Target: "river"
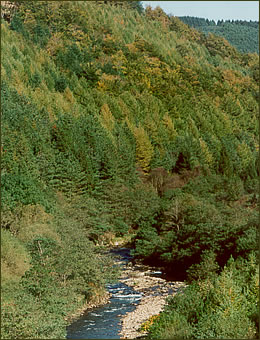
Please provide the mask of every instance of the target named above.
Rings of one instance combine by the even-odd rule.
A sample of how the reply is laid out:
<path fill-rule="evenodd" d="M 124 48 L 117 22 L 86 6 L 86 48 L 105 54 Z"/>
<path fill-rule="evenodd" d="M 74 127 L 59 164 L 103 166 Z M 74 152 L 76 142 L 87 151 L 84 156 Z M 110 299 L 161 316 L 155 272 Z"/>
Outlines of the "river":
<path fill-rule="evenodd" d="M 132 311 L 136 308 L 136 306 L 140 301 L 142 294 L 137 292 L 131 287 L 121 282 L 119 282 L 112 284 L 107 284 L 106 288 L 111 295 L 110 302 L 103 306 L 94 308 L 90 311 L 85 312 L 80 318 L 67 327 L 67 339 L 120 339 L 119 333 L 121 329 L 121 323 L 120 319 L 122 315 Z M 130 249 L 124 248 L 120 248 L 109 251 L 116 256 L 115 261 L 119 263 L 124 268 L 129 261 L 131 261 Z"/>
<path fill-rule="evenodd" d="M 122 275 L 119 282 L 107 285 L 106 287 L 111 296 L 109 302 L 103 306 L 97 307 L 85 312 L 82 316 L 67 327 L 67 339 L 118 339 L 122 338 L 133 339 L 142 335 L 138 330 L 143 322 L 153 315 L 160 313 L 163 310 L 167 296 L 175 294 L 186 286 L 183 282 L 173 281 L 169 281 L 162 277 L 163 273 L 154 267 L 135 264 L 132 263 L 132 257 L 128 248 L 119 248 L 108 251 L 115 256 L 115 265 L 122 265 Z"/>

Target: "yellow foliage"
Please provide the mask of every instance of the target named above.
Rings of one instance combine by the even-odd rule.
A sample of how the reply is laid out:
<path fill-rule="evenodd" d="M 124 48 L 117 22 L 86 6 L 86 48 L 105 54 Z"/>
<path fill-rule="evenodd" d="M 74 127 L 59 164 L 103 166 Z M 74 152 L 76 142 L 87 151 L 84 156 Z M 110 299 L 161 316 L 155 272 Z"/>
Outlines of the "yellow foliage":
<path fill-rule="evenodd" d="M 59 243 L 60 241 L 60 236 L 56 231 L 52 223 L 53 217 L 49 214 L 45 212 L 43 208 L 39 205 L 28 205 L 23 208 L 21 216 L 19 223 L 17 238 L 23 242 L 27 242 L 32 240 L 38 235 L 39 235 L 51 238 L 55 240 Z"/>
<path fill-rule="evenodd" d="M 208 147 L 205 141 L 201 138 L 199 139 L 200 143 L 201 149 L 205 159 L 206 163 L 210 166 L 212 166 L 214 162 L 213 156 L 212 155 L 208 148 Z"/>
<path fill-rule="evenodd" d="M 248 145 L 244 142 L 242 142 L 242 143 L 238 145 L 237 150 L 238 155 L 239 155 L 242 168 L 246 168 L 250 163 L 252 155 L 251 151 Z"/>
<path fill-rule="evenodd" d="M 217 108 L 218 106 L 219 108 L 221 101 L 221 100 L 219 96 L 216 96 L 214 100 L 214 102 Z"/>
<path fill-rule="evenodd" d="M 46 223 L 30 223 L 32 224 L 27 224 L 22 227 L 20 232 L 19 232 L 18 236 L 21 241 L 26 242 L 33 240 L 35 237 L 40 235 L 46 237 L 56 240 L 58 242 L 60 242 L 60 238 L 58 234 L 53 230 L 50 224 Z"/>
<path fill-rule="evenodd" d="M 230 131 L 232 130 L 231 123 L 229 116 L 224 112 L 222 112 L 222 115 L 223 119 L 226 129 L 229 129 Z"/>
<path fill-rule="evenodd" d="M 64 95 L 68 102 L 72 103 L 73 104 L 75 103 L 75 99 L 72 92 L 71 91 L 67 86 L 66 89 L 64 91 Z"/>
<path fill-rule="evenodd" d="M 128 48 L 131 53 L 137 53 L 138 49 L 135 45 L 134 43 L 128 43 L 130 44 L 126 44 L 127 49 Z"/>
<path fill-rule="evenodd" d="M 161 144 L 161 137 L 159 132 L 158 131 L 159 126 L 158 122 L 160 118 L 157 116 L 159 115 L 154 112 L 153 115 L 149 116 L 147 116 L 143 124 L 145 130 L 149 132 L 149 134 L 157 144 Z"/>
<path fill-rule="evenodd" d="M 64 95 L 63 93 L 57 93 L 57 91 L 54 95 L 55 103 L 57 108 L 65 113 L 72 113 L 72 103 L 68 102 L 70 101 L 65 100 Z"/>
<path fill-rule="evenodd" d="M 3 67 L 1 67 L 1 76 L 2 80 L 6 80 L 7 73 L 6 72 L 5 68 Z"/>
<path fill-rule="evenodd" d="M 170 20 L 168 17 L 160 7 L 161 6 L 158 6 L 154 9 L 151 8 L 151 6 L 147 6 L 145 11 L 145 15 L 153 20 L 159 21 L 160 22 L 163 29 L 166 30 L 167 30 L 170 24 Z"/>
<path fill-rule="evenodd" d="M 68 31 L 77 42 L 85 41 L 87 37 L 87 36 L 80 28 L 75 25 L 71 24 L 69 24 L 67 28 Z"/>
<path fill-rule="evenodd" d="M 251 89 L 253 85 L 251 78 L 249 76 L 245 76 L 238 72 L 236 72 L 232 70 L 223 70 L 222 72 L 222 76 L 225 81 L 231 86 L 233 87 L 233 89 L 236 93 L 240 93 L 242 89 Z"/>
<path fill-rule="evenodd" d="M 194 121 L 190 116 L 189 119 L 189 127 L 194 137 L 197 139 L 199 138 L 199 132 L 197 127 Z"/>
<path fill-rule="evenodd" d="M 152 57 L 144 56 L 144 60 L 151 66 L 155 67 L 159 67 L 161 64 L 160 59 L 156 57 Z"/>
<path fill-rule="evenodd" d="M 39 65 L 43 65 L 48 60 L 47 57 L 45 50 L 41 49 L 42 50 L 36 51 L 36 54 L 35 59 L 37 60 L 37 64 Z"/>
<path fill-rule="evenodd" d="M 114 55 L 112 55 L 111 60 L 111 61 L 114 65 L 117 68 L 121 68 L 122 66 L 127 64 L 128 62 L 125 56 L 121 50 L 120 50 Z"/>
<path fill-rule="evenodd" d="M 105 130 L 109 131 L 111 134 L 114 128 L 115 120 L 115 119 L 108 105 L 108 104 L 105 103 L 101 108 L 100 114 L 101 112 L 100 119 L 101 124 L 105 129 Z"/>
<path fill-rule="evenodd" d="M 123 109 L 120 111 L 124 114 L 123 115 L 127 116 L 131 116 L 129 115 L 131 114 L 129 109 L 122 99 L 120 97 L 118 100 L 118 103 L 121 109 Z"/>
<path fill-rule="evenodd" d="M 146 132 L 143 127 L 134 127 L 134 134 L 136 141 L 136 159 L 138 163 L 145 172 L 149 171 L 150 160 L 151 161 L 153 154 L 153 147 Z"/>
<path fill-rule="evenodd" d="M 50 104 L 46 106 L 46 109 L 49 115 L 49 119 L 52 124 L 56 119 L 56 117 L 54 113 L 51 105 Z"/>
<path fill-rule="evenodd" d="M 100 80 L 98 82 L 98 88 L 105 91 L 112 87 L 114 84 L 116 80 L 120 79 L 120 77 L 119 76 L 111 75 L 104 73 L 103 73 Z"/>
<path fill-rule="evenodd" d="M 16 90 L 19 95 L 26 95 L 27 91 L 26 84 L 20 79 L 20 75 L 16 70 L 12 72 L 12 85 L 14 85 Z"/>
<path fill-rule="evenodd" d="M 64 44 L 64 38 L 63 36 L 64 34 L 60 32 L 53 33 L 47 44 L 46 49 L 49 55 L 50 54 L 52 56 L 56 54 L 59 49 L 63 48 Z"/>
<path fill-rule="evenodd" d="M 24 21 L 25 24 L 30 30 L 34 28 L 32 27 L 35 27 L 37 23 L 35 18 L 31 10 L 28 9 L 24 11 L 25 16 Z"/>
<path fill-rule="evenodd" d="M 44 93 L 41 88 L 36 88 L 35 91 L 32 91 L 31 96 L 34 101 L 37 105 L 39 109 L 45 108 L 47 100 L 46 92 Z"/>
<path fill-rule="evenodd" d="M 132 119 L 130 120 L 129 121 L 129 116 L 128 118 L 127 116 L 125 120 L 130 131 L 134 134 L 135 126 Z"/>
<path fill-rule="evenodd" d="M 148 320 L 143 323 L 142 323 L 141 327 L 141 331 L 143 332 L 147 332 L 152 324 L 153 324 L 155 320 L 159 318 L 161 316 L 158 314 L 156 315 L 152 315 L 151 318 L 150 316 Z"/>
<path fill-rule="evenodd" d="M 177 135 L 177 133 L 175 129 L 174 124 L 171 118 L 168 113 L 166 113 L 163 118 L 163 123 L 165 126 L 171 139 L 175 139 Z"/>

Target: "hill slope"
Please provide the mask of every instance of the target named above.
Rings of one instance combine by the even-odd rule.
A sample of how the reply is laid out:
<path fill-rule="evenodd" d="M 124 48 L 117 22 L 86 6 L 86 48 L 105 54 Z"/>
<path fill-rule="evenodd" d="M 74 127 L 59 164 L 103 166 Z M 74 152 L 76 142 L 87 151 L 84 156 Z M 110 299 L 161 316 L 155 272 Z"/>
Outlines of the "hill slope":
<path fill-rule="evenodd" d="M 167 272 L 177 278 L 190 280 L 205 279 L 200 263 L 211 266 L 208 273 L 219 274 L 230 258 L 252 262 L 252 271 L 256 269 L 252 255 L 256 253 L 257 216 L 258 136 L 258 55 L 240 53 L 223 38 L 204 34 L 190 28 L 175 17 L 169 17 L 159 8 L 153 10 L 148 7 L 144 13 L 130 2 L 74 1 L 28 1 L 18 3 L 16 10 L 6 21 L 1 21 L 2 37 L 2 87 L 2 218 L 3 338 L 50 338 L 65 337 L 66 320 L 78 308 L 104 295 L 104 283 L 111 279 L 111 263 L 100 254 L 100 246 L 110 244 L 117 238 L 130 239 L 136 257 L 163 266 Z M 253 329 L 245 337 L 257 333 L 257 322 L 252 315 L 244 311 L 245 329 Z M 255 298 L 254 283 L 249 280 L 247 284 L 251 295 Z M 246 298 L 250 310 L 254 299 Z M 247 291 L 238 285 L 241 292 Z"/>
<path fill-rule="evenodd" d="M 196 17 L 183 16 L 178 18 L 186 24 L 206 34 L 211 33 L 225 38 L 226 39 L 241 52 L 246 53 L 259 53 L 259 23 L 258 21 L 228 20 L 226 21 L 220 20 L 216 23 L 215 21 Z"/>

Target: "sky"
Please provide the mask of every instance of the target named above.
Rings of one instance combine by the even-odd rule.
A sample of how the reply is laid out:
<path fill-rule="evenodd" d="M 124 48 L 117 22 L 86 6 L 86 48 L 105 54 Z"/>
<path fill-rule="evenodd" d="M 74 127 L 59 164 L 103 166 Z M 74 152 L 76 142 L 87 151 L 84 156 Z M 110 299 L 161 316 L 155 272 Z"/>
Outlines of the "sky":
<path fill-rule="evenodd" d="M 159 6 L 163 9 L 165 13 L 174 15 L 175 16 L 191 16 L 203 18 L 216 21 L 221 20 L 236 20 L 259 21 L 259 1 L 142 1 L 144 9 L 148 4 L 153 8 Z"/>

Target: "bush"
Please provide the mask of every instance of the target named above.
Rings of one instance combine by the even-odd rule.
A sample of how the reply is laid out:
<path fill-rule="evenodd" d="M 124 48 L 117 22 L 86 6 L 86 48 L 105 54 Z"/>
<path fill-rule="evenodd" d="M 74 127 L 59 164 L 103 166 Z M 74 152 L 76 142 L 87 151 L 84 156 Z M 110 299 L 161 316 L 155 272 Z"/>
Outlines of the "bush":
<path fill-rule="evenodd" d="M 228 264 L 220 274 L 216 277 L 208 278 L 199 282 L 194 282 L 183 291 L 178 293 L 173 297 L 168 299 L 168 304 L 166 308 L 150 327 L 148 337 L 152 339 L 177 338 L 184 338 L 207 339 L 211 338 L 218 339 L 257 339 L 259 330 L 259 322 L 256 317 L 256 310 L 259 303 L 258 288 L 259 290 L 259 270 L 256 260 L 255 255 L 251 254 L 250 258 L 246 261 L 241 259 L 234 261 L 231 257 Z"/>
<path fill-rule="evenodd" d="M 1 270 L 3 282 L 10 280 L 10 278 L 14 279 L 18 279 L 22 277 L 22 276 L 29 267 L 29 263 L 30 257 L 24 245 L 13 235 L 9 231 L 5 230 L 1 230 L 1 266 L 2 272 Z"/>
<path fill-rule="evenodd" d="M 148 336 L 148 339 L 191 339 L 192 332 L 192 328 L 188 323 L 186 319 L 183 315 L 177 314 L 161 314 L 159 317 L 157 323 L 156 321 L 156 326 L 151 325 L 149 329 L 149 330 L 152 334 Z"/>
<path fill-rule="evenodd" d="M 66 337 L 66 322 L 61 314 L 59 315 L 47 308 L 58 302 L 52 300 L 51 304 L 36 301 L 34 297 L 26 294 L 21 287 L 15 298 L 15 303 L 9 302 L 2 305 L 1 339 L 9 339 L 13 338 L 18 339 L 55 339 L 53 338 L 62 339 Z"/>

